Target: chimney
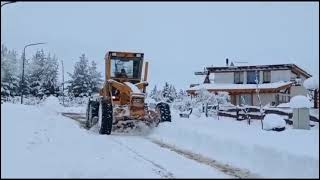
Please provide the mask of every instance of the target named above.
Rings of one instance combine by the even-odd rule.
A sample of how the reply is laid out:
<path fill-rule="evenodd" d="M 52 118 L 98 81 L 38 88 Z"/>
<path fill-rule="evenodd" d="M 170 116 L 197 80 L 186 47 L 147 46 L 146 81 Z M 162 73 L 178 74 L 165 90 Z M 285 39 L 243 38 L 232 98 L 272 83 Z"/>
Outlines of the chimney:
<path fill-rule="evenodd" d="M 229 61 L 227 57 L 226 60 L 226 66 L 229 66 Z"/>

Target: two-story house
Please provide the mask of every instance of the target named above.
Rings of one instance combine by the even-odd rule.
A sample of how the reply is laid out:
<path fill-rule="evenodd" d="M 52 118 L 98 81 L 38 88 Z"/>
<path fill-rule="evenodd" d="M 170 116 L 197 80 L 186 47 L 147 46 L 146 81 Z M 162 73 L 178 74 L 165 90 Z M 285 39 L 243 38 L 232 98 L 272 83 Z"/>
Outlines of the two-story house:
<path fill-rule="evenodd" d="M 204 76 L 204 81 L 200 84 L 192 84 L 187 91 L 190 95 L 195 95 L 198 89 L 205 88 L 210 92 L 224 91 L 229 93 L 231 99 L 231 103 L 235 105 L 239 105 L 244 103 L 248 105 L 252 105 L 256 106 L 259 105 L 259 101 L 256 90 L 257 89 L 259 90 L 259 94 L 262 105 L 270 104 L 271 105 L 276 105 L 289 102 L 291 97 L 298 95 L 307 95 L 308 91 L 302 85 L 303 81 L 312 76 L 305 71 L 294 64 L 259 65 L 251 66 L 234 66 L 233 64 L 229 66 L 228 63 L 223 67 L 206 67 L 205 72 L 196 72 L 195 75 L 200 75 Z M 209 78 L 213 76 L 213 80 Z"/>

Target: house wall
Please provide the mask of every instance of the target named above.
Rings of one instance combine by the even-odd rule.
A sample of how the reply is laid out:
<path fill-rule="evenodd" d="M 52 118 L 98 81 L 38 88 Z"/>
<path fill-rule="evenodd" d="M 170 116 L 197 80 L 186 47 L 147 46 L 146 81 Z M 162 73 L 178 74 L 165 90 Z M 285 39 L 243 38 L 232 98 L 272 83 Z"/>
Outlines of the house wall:
<path fill-rule="evenodd" d="M 291 75 L 292 75 L 291 70 L 272 70 L 271 73 L 271 82 L 286 81 L 290 81 Z"/>
<path fill-rule="evenodd" d="M 271 73 L 271 82 L 285 81 L 289 81 L 293 78 L 295 78 L 298 76 L 290 71 L 292 70 L 272 70 Z M 217 83 L 234 83 L 234 73 L 232 72 L 227 72 L 223 73 L 215 73 L 211 75 L 210 80 L 214 75 L 214 82 Z M 247 71 L 244 71 L 244 77 L 243 81 L 245 85 L 246 84 L 247 76 Z M 260 81 L 261 82 L 263 82 L 263 71 L 259 71 Z M 301 76 L 302 83 L 306 78 L 303 76 Z"/>
<path fill-rule="evenodd" d="M 228 72 L 224 73 L 215 73 L 214 76 L 214 82 L 217 83 L 234 83 L 234 73 L 232 72 Z"/>
<path fill-rule="evenodd" d="M 293 97 L 298 95 L 302 95 L 307 96 L 308 90 L 302 86 L 292 86 L 290 90 L 290 96 Z"/>
<path fill-rule="evenodd" d="M 268 104 L 270 104 L 271 106 L 272 102 L 276 102 L 276 93 L 260 93 L 259 96 L 260 94 L 260 98 L 262 106 L 264 106 Z M 257 94 L 255 94 L 257 93 L 253 94 L 253 105 L 255 106 L 259 106 L 259 100 Z"/>
<path fill-rule="evenodd" d="M 290 77 L 292 78 L 296 78 L 297 76 L 295 73 L 291 72 L 290 73 Z M 301 75 L 300 77 L 302 81 L 302 84 L 305 79 L 306 81 L 306 78 L 305 77 Z"/>
<path fill-rule="evenodd" d="M 261 102 L 264 107 L 265 105 L 270 103 L 271 106 L 272 102 L 275 102 L 276 104 L 276 97 L 277 93 L 261 93 L 260 96 Z M 231 98 L 235 100 L 230 102 L 235 105 L 239 105 L 241 104 L 240 98 L 240 95 L 233 95 L 233 98 Z M 253 107 L 254 106 L 259 106 L 259 102 L 257 94 L 252 94 Z M 248 94 L 247 94 L 245 95 L 250 95 Z M 249 103 L 248 103 L 246 104 L 251 104 Z M 234 103 L 235 101 L 235 104 Z"/>

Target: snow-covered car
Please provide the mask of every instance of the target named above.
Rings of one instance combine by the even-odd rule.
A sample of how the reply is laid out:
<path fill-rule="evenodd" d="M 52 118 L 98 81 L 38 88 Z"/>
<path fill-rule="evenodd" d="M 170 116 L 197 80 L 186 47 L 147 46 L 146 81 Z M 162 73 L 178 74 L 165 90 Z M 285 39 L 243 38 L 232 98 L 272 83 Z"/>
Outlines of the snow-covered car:
<path fill-rule="evenodd" d="M 263 122 L 263 129 L 266 130 L 281 131 L 285 130 L 286 122 L 282 117 L 276 114 L 268 114 L 264 117 Z"/>

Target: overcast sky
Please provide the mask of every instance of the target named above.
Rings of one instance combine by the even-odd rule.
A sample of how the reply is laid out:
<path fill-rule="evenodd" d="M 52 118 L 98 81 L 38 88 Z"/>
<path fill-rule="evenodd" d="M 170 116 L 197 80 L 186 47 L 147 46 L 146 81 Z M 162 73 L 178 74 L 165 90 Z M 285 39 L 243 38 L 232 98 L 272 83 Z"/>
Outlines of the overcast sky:
<path fill-rule="evenodd" d="M 193 72 L 200 71 L 206 66 L 223 66 L 227 57 L 232 61 L 245 61 L 251 64 L 265 64 L 294 63 L 313 75 L 319 74 L 319 2 L 290 2 L 286 3 L 266 2 L 255 3 L 243 2 L 198 2 L 79 2 L 20 2 L 7 5 L 1 8 L 1 41 L 10 49 L 16 49 L 20 54 L 25 44 L 36 42 L 48 42 L 48 45 L 27 48 L 27 59 L 39 48 L 55 54 L 58 58 L 63 60 L 65 65 L 65 72 L 73 72 L 73 66 L 81 54 L 85 53 L 89 59 L 97 62 L 100 71 L 104 73 L 104 55 L 108 50 L 123 51 L 136 51 L 145 53 L 145 57 L 149 62 L 149 79 L 151 87 L 155 84 L 161 85 L 166 81 L 175 84 L 177 88 L 186 88 L 191 83 L 195 83 L 197 79 Z"/>

